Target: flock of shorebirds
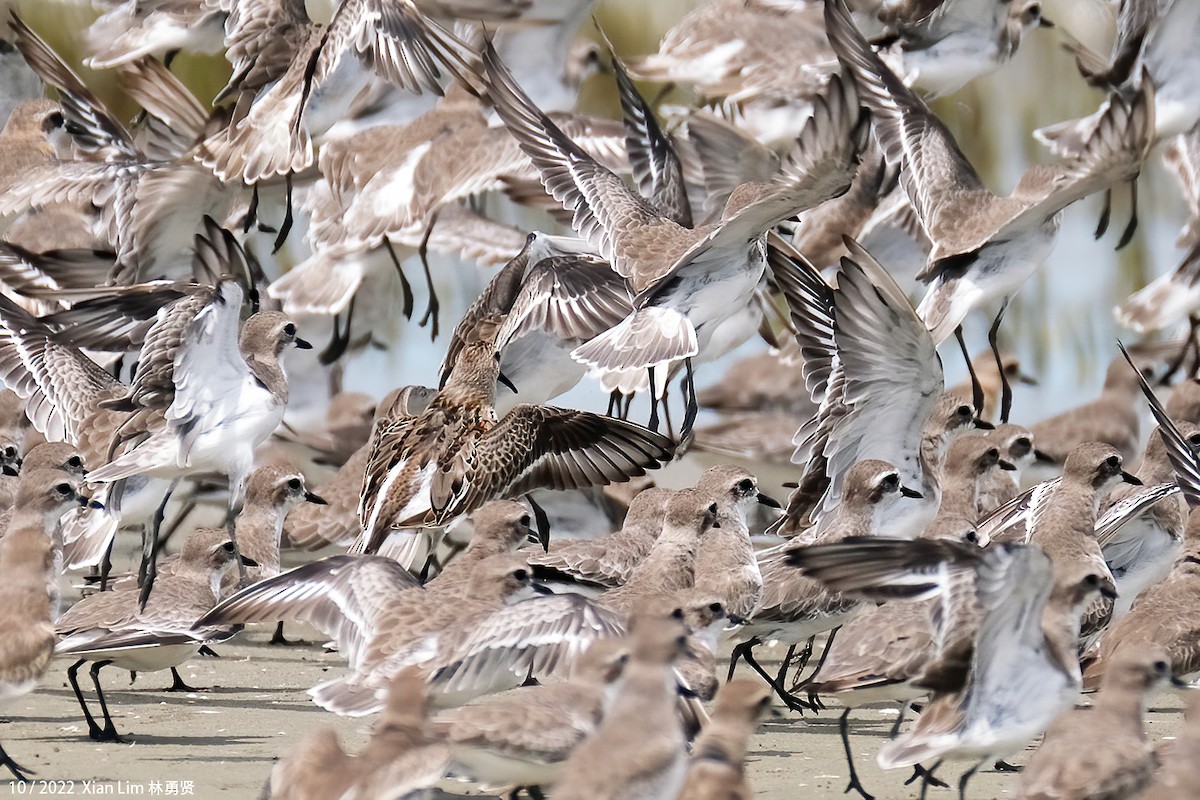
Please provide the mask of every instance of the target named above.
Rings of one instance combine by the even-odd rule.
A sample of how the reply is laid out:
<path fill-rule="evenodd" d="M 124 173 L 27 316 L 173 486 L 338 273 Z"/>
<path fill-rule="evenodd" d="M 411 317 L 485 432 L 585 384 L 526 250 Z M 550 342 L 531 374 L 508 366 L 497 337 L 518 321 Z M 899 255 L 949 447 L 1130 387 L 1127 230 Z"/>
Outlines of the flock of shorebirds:
<path fill-rule="evenodd" d="M 771 707 L 790 715 L 838 707 L 852 790 L 871 800 L 854 769 L 850 713 L 861 706 L 898 707 L 897 725 L 876 758 L 922 794 L 945 787 L 943 761 L 965 762 L 956 790 L 1044 737 L 1012 784 L 1018 798 L 1200 798 L 1200 701 L 1172 743 L 1151 743 L 1142 716 L 1150 698 L 1200 673 L 1200 259 L 1200 1 L 1086 0 L 1087 36 L 1046 20 L 1037 0 L 706 0 L 676 23 L 653 54 L 621 58 L 590 19 L 592 0 L 336 0 L 318 21 L 303 0 L 94 0 L 103 12 L 83 35 L 86 68 L 107 72 L 125 95 L 111 103 L 11 8 L 0 52 L 5 125 L 0 133 L 0 477 L 0 699 L 27 695 L 59 657 L 94 741 L 122 741 L 100 680 L 106 667 L 142 674 L 175 668 L 253 626 L 305 621 L 325 635 L 349 668 L 309 690 L 317 706 L 344 716 L 378 715 L 369 745 L 353 756 L 327 731 L 262 768 L 268 798 L 419 798 L 454 780 L 515 797 L 723 800 L 752 796 L 743 765 L 755 726 Z M 1004 310 L 1052 251 L 1066 206 L 1098 192 L 1107 198 L 1096 234 L 1122 246 L 1138 233 L 1136 179 L 1155 151 L 1177 172 L 1190 213 L 1180 265 L 1121 303 L 1115 315 L 1141 342 L 1115 343 L 1099 399 L 1026 428 L 1011 421 L 1012 383 L 1029 379 L 999 345 Z M 1104 93 L 1096 113 L 1036 131 L 1056 165 L 1031 165 L 1008 196 L 988 189 L 927 101 L 1005 65 L 1028 35 L 1058 37 L 1074 54 L 1081 78 Z M 390 343 L 389 326 L 427 297 L 422 325 L 439 335 L 438 274 L 467 262 L 500 267 L 448 334 L 440 372 L 377 401 L 339 388 L 347 362 Z M 224 89 L 199 99 L 171 69 L 180 53 L 230 67 Z M 572 112 L 582 80 L 615 82 L 621 121 Z M 713 463 L 690 488 L 656 488 L 648 473 L 693 452 Z M 757 336 L 762 349 L 698 392 L 696 372 Z M 583 381 L 610 398 L 606 415 L 546 404 Z M 755 467 L 793 466 L 785 504 L 761 493 Z M 938 348 L 954 335 L 971 378 L 947 389 Z M 971 359 L 962 330 L 972 315 L 987 315 L 990 348 Z M 1108 234 L 1118 191 L 1133 199 L 1125 230 Z M 21 780 L 20 743 L 7 742 L 0 763 Z M 628 419 L 637 393 L 650 398 L 646 425 Z M 761 646 L 787 648 L 779 667 L 764 668 Z M 415 292 L 405 272 L 421 266 L 427 289 Z M 120 556 L 141 544 L 129 575 Z"/>

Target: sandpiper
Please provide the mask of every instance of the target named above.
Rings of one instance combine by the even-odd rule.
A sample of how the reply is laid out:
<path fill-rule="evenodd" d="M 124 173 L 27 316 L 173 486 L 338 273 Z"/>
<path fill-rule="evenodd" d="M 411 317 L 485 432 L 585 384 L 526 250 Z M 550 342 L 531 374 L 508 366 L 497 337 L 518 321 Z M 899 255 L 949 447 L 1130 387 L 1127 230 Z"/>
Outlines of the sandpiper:
<path fill-rule="evenodd" d="M 715 800 L 719 798 L 747 798 L 753 796 L 745 776 L 744 764 L 749 741 L 762 717 L 769 711 L 771 704 L 771 692 L 759 682 L 740 679 L 725 684 L 718 693 L 716 705 L 712 717 L 694 742 L 686 776 L 678 797 L 682 800 Z"/>

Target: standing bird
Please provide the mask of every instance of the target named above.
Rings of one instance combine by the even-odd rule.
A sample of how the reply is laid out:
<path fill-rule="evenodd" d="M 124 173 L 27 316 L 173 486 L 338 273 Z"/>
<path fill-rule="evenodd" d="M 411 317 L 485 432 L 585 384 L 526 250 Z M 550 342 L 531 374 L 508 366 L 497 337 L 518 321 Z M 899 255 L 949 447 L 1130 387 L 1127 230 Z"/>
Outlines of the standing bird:
<path fill-rule="evenodd" d="M 684 783 L 677 800 L 750 800 L 754 795 L 746 780 L 744 765 L 748 743 L 759 722 L 771 706 L 771 691 L 757 681 L 738 679 L 725 684 L 718 693 L 715 710 L 693 745 Z"/>

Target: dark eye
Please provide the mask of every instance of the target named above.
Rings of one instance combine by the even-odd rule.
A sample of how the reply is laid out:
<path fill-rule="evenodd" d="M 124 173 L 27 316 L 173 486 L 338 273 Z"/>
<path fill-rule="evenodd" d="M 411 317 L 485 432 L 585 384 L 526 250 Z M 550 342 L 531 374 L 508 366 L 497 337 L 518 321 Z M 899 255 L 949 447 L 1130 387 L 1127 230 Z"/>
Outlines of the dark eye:
<path fill-rule="evenodd" d="M 529 527 L 531 524 L 531 519 L 530 515 L 526 514 L 519 519 L 519 524 L 525 527 Z"/>
<path fill-rule="evenodd" d="M 1018 448 L 1023 449 L 1031 448 L 1032 444 L 1031 439 L 1023 436 L 1018 438 L 1015 442 L 1015 444 Z"/>
<path fill-rule="evenodd" d="M 974 544 L 978 544 L 978 540 L 979 541 L 977 532 L 973 530 L 967 532 L 964 538 L 968 542 Z"/>
<path fill-rule="evenodd" d="M 4 458 L 9 459 L 15 459 L 17 455 L 17 451 L 15 447 L 10 445 L 3 448 L 3 454 Z"/>
<path fill-rule="evenodd" d="M 56 111 L 47 115 L 43 120 L 42 127 L 44 133 L 48 133 L 52 131 L 63 127 L 65 123 L 65 118 L 61 112 Z"/>
<path fill-rule="evenodd" d="M 226 542 L 221 545 L 221 551 L 227 554 L 231 555 L 235 553 L 235 547 L 233 542 Z"/>
<path fill-rule="evenodd" d="M 74 495 L 73 487 L 67 483 L 60 483 L 55 487 L 55 491 L 60 495 L 65 497 Z"/>
<path fill-rule="evenodd" d="M 970 419 L 974 414 L 973 408 L 967 405 L 963 405 L 958 407 L 955 413 L 958 417 Z"/>
<path fill-rule="evenodd" d="M 287 483 L 289 489 L 294 490 L 300 490 L 302 487 L 302 483 L 300 479 L 296 478 L 290 478 Z"/>
<path fill-rule="evenodd" d="M 77 456 L 73 456 L 66 462 L 68 466 L 75 469 L 79 469 L 83 467 L 83 463 L 81 457 Z"/>
<path fill-rule="evenodd" d="M 1039 18 L 1041 13 L 1039 4 L 1034 4 L 1026 9 L 1023 15 L 1024 21 L 1027 23 L 1033 22 Z"/>
<path fill-rule="evenodd" d="M 723 611 L 723 607 L 721 603 L 715 602 L 709 605 L 709 610 L 714 613 L 719 613 Z"/>
<path fill-rule="evenodd" d="M 1100 577 L 1095 574 L 1089 574 L 1084 580 L 1085 585 L 1090 586 L 1098 586 L 1100 582 Z"/>
<path fill-rule="evenodd" d="M 898 474 L 892 473 L 884 477 L 881 483 L 882 488 L 888 491 L 893 491 L 898 488 L 899 482 Z"/>
<path fill-rule="evenodd" d="M 671 618 L 682 621 L 684 618 L 684 613 L 683 609 L 679 608 L 675 608 L 670 614 Z"/>
<path fill-rule="evenodd" d="M 528 572 L 524 569 L 517 569 L 512 574 L 515 580 L 522 582 L 528 580 Z"/>
<path fill-rule="evenodd" d="M 750 493 L 754 488 L 754 482 L 748 478 L 738 482 L 738 489 L 744 493 Z"/>
<path fill-rule="evenodd" d="M 1189 444 L 1195 447 L 1200 447 L 1200 433 L 1195 433 L 1188 437 Z"/>
<path fill-rule="evenodd" d="M 998 448 L 992 448 L 987 451 L 986 455 L 989 460 L 999 460 L 1000 454 Z"/>
<path fill-rule="evenodd" d="M 772 701 L 772 697 L 768 695 L 761 698 L 757 703 L 757 708 L 766 708 L 770 706 Z"/>
<path fill-rule="evenodd" d="M 716 503 L 712 503 L 708 509 L 708 513 L 715 515 L 718 511 Z"/>
<path fill-rule="evenodd" d="M 1119 469 L 1121 465 L 1121 461 L 1119 456 L 1114 455 L 1107 458 L 1105 462 L 1108 467 L 1114 470 Z"/>
<path fill-rule="evenodd" d="M 284 326 L 283 331 L 285 335 L 289 337 L 293 337 L 296 335 L 297 331 L 295 324 L 289 322 Z"/>

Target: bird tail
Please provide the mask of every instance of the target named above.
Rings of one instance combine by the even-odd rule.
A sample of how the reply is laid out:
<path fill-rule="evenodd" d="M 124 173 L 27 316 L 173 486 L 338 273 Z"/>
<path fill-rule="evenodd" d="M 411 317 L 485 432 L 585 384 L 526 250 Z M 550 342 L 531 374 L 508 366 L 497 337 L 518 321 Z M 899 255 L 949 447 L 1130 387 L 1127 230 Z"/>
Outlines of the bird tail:
<path fill-rule="evenodd" d="M 666 368 L 672 363 L 695 355 L 699 351 L 696 330 L 687 317 L 672 309 L 660 307 L 644 307 L 636 310 L 617 325 L 576 348 L 571 355 L 576 361 L 604 372 L 611 372 L 640 369 L 652 366 Z"/>
<path fill-rule="evenodd" d="M 1200 283 L 1197 279 L 1200 268 L 1200 247 L 1193 250 L 1178 269 L 1160 277 L 1132 295 L 1123 303 L 1113 310 L 1118 323 L 1139 333 L 1146 333 L 1164 329 L 1200 307 Z"/>

